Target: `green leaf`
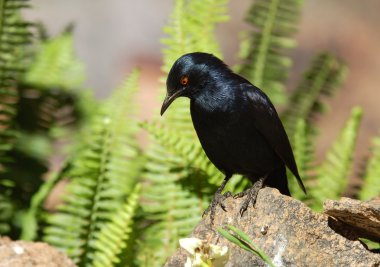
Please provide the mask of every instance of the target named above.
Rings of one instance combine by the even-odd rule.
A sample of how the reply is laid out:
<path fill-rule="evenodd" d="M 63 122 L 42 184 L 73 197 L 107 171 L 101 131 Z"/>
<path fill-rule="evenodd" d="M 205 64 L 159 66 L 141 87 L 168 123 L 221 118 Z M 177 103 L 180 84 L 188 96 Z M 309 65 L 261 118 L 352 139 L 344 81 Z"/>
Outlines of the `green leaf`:
<path fill-rule="evenodd" d="M 234 233 L 232 234 L 225 230 L 219 227 L 217 229 L 219 233 L 231 242 L 237 245 L 247 251 L 253 254 L 258 256 L 266 263 L 270 266 L 275 266 L 265 252 L 258 248 L 248 236 L 243 232 L 235 227 L 231 225 L 227 225 L 228 229 Z"/>
<path fill-rule="evenodd" d="M 218 232 L 228 240 L 233 243 L 237 245 L 247 251 L 253 254 L 259 255 L 258 254 L 255 250 L 254 250 L 245 242 L 244 242 L 240 239 L 231 234 L 227 231 L 222 228 L 217 228 Z"/>

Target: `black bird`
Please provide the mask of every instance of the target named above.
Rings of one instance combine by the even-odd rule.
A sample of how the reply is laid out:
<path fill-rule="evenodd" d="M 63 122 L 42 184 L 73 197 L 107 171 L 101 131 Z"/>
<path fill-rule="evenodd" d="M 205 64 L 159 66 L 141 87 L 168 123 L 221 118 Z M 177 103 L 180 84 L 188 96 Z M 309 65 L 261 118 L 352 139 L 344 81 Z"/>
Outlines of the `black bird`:
<path fill-rule="evenodd" d="M 288 137 L 273 105 L 265 93 L 253 85 L 247 80 L 231 71 L 225 63 L 211 54 L 197 52 L 184 55 L 175 62 L 170 71 L 167 80 L 167 95 L 163 103 L 161 111 L 161 116 L 177 97 L 184 96 L 190 98 L 190 108 L 193 124 L 204 151 L 212 163 L 225 174 L 225 179 L 217 191 L 213 200 L 205 213 L 211 210 L 210 217 L 213 223 L 215 212 L 215 207 L 219 204 L 224 209 L 223 201 L 230 193 L 222 195 L 223 189 L 233 174 L 241 174 L 249 178 L 253 185 L 250 189 L 236 195 L 238 197 L 249 195 L 243 203 L 240 209 L 241 216 L 247 208 L 250 202 L 255 203 L 258 192 L 263 186 L 275 187 L 283 194 L 291 196 L 288 187 L 285 165 L 289 168 L 297 179 L 299 185 L 306 194 L 305 188 L 300 177 Z"/>

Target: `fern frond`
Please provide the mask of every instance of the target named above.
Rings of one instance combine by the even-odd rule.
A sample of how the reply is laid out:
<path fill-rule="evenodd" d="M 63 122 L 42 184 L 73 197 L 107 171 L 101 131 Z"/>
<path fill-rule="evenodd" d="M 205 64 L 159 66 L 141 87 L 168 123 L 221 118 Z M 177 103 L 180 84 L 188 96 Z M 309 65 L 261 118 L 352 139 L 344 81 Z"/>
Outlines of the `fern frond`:
<path fill-rule="evenodd" d="M 129 238 L 132 231 L 131 225 L 133 224 L 133 220 L 138 204 L 141 188 L 140 184 L 137 184 L 122 207 L 113 214 L 111 221 L 102 228 L 95 245 L 97 249 L 93 261 L 93 266 L 98 267 L 113 267 L 115 263 L 120 263 L 120 254 L 127 249 L 132 249 L 127 247 Z"/>
<path fill-rule="evenodd" d="M 219 186 L 225 175 L 219 170 L 214 165 L 208 158 L 198 140 L 191 143 L 181 135 L 165 126 L 154 123 L 146 123 L 141 126 L 148 131 L 150 135 L 154 137 L 154 141 L 164 147 L 166 152 L 167 151 L 179 158 L 180 166 L 175 169 L 179 169 L 183 166 L 186 166 L 186 170 L 188 174 L 192 174 L 191 178 L 185 178 L 187 179 L 191 179 L 192 183 L 198 186 L 195 191 L 202 192 L 209 192 L 213 193 L 216 188 L 213 186 Z M 243 190 L 247 184 L 248 180 L 243 180 L 242 175 L 237 175 L 226 185 L 226 190 L 239 192 Z M 194 179 L 201 180 L 207 179 L 207 183 L 201 181 L 194 183 Z M 193 176 L 194 172 L 198 175 Z"/>
<path fill-rule="evenodd" d="M 162 127 L 152 124 L 146 124 L 142 126 L 151 133 L 150 136 L 154 138 L 150 148 L 146 153 L 147 161 L 143 175 L 144 180 L 148 186 L 144 191 L 142 207 L 146 224 L 151 225 L 143 231 L 143 240 L 139 247 L 139 261 L 142 265 L 149 266 L 159 266 L 163 264 L 166 258 L 176 249 L 178 238 L 185 236 L 189 233 L 199 220 L 201 212 L 205 209 L 208 203 L 208 198 L 211 193 L 205 191 L 206 186 L 202 187 L 200 179 L 200 176 L 194 177 L 192 168 L 188 164 L 188 160 L 195 159 L 196 155 L 185 158 L 181 148 L 186 147 L 186 143 L 176 135 L 172 136 Z M 190 188 L 181 184 L 181 181 L 190 180 L 192 176 L 192 185 L 197 188 Z M 173 148 L 173 141 L 179 145 Z M 192 152 L 190 147 L 186 152 Z"/>
<path fill-rule="evenodd" d="M 197 0 L 191 1 L 177 0 L 173 11 L 171 15 L 169 24 L 163 30 L 169 36 L 161 41 L 166 46 L 163 50 L 163 70 L 166 75 L 175 61 L 184 54 L 191 52 L 207 52 L 222 57 L 218 43 L 215 37 L 215 28 L 216 24 L 227 20 L 227 7 L 228 0 Z M 194 131 L 189 113 L 189 103 L 188 99 L 180 98 L 173 103 L 170 109 L 165 115 L 165 123 L 174 127 L 184 135 L 191 139 L 195 137 Z"/>
<path fill-rule="evenodd" d="M 34 241 L 37 237 L 39 229 L 40 231 L 39 225 L 42 221 L 41 216 L 43 213 L 43 205 L 46 199 L 51 191 L 55 185 L 65 177 L 66 171 L 70 166 L 66 165 L 61 172 L 57 173 L 52 173 L 49 178 L 39 189 L 33 196 L 31 200 L 30 206 L 29 208 L 23 217 L 22 222 L 22 230 L 20 239 L 30 241 Z"/>
<path fill-rule="evenodd" d="M 48 217 L 47 221 L 49 226 L 44 229 L 44 240 L 66 252 L 80 267 L 91 263 L 97 250 L 96 243 L 103 225 L 111 221 L 113 215 L 122 205 L 125 198 L 131 191 L 136 181 L 136 176 L 141 166 L 138 148 L 134 136 L 137 127 L 134 120 L 130 119 L 125 123 L 121 123 L 130 113 L 131 96 L 137 87 L 138 73 L 133 72 L 123 87 L 115 93 L 113 97 L 102 106 L 103 107 L 94 118 L 90 128 L 83 134 L 84 142 L 73 159 L 71 168 L 67 174 L 71 181 L 65 196 L 65 203 L 58 208 L 58 212 Z"/>
<path fill-rule="evenodd" d="M 27 7 L 26 1 L 10 0 L 0 0 L 0 145 L 0 172 L 5 170 L 4 164 L 9 161 L 5 153 L 10 150 L 15 139 L 16 132 L 13 127 L 15 123 L 14 118 L 17 112 L 16 106 L 18 99 L 17 85 L 20 77 L 24 70 L 26 55 L 26 46 L 30 41 L 31 34 L 29 30 L 29 23 L 25 22 L 21 17 L 21 9 Z"/>
<path fill-rule="evenodd" d="M 7 233 L 11 230 L 11 222 L 13 215 L 15 211 L 14 203 L 9 195 L 9 190 L 2 188 L 0 195 L 0 211 L 1 209 L 0 217 L 0 235 L 3 235 Z M 4 186 L 0 184 L 0 188 Z"/>
<path fill-rule="evenodd" d="M 175 5 L 170 17 L 168 25 L 163 28 L 164 33 L 165 33 L 169 36 L 160 41 L 166 46 L 163 50 L 163 66 L 162 68 L 165 74 L 168 74 L 173 63 L 179 56 L 183 54 L 191 51 L 185 29 L 186 29 L 187 19 L 185 15 L 186 13 L 186 7 L 185 9 L 186 1 L 184 0 L 175 0 Z"/>
<path fill-rule="evenodd" d="M 16 126 L 15 118 L 17 114 L 17 104 L 19 98 L 17 88 L 20 78 L 24 70 L 26 59 L 26 45 L 29 44 L 31 35 L 29 28 L 29 23 L 22 19 L 21 14 L 22 9 L 28 7 L 26 1 L 16 0 L 0 0 L 0 174 L 8 170 L 8 164 L 13 160 L 9 153 L 12 149 L 17 138 L 18 133 Z M 0 235 L 5 234 L 11 230 L 11 219 L 15 211 L 15 204 L 10 196 L 15 182 L 9 179 L 14 177 L 0 177 L 0 214 Z"/>
<path fill-rule="evenodd" d="M 189 32 L 188 34 L 192 39 L 192 44 L 194 47 L 192 52 L 204 52 L 211 53 L 220 58 L 223 56 L 221 52 L 219 43 L 217 42 L 215 32 L 215 28 L 217 24 L 223 22 L 228 21 L 229 17 L 227 7 L 229 0 L 196 0 L 194 1 L 189 1 L 187 14 L 189 22 L 190 27 L 188 28 Z"/>
<path fill-rule="evenodd" d="M 74 93 L 57 89 L 45 89 L 42 91 L 36 88 L 26 87 L 24 85 L 19 87 L 20 97 L 18 107 L 17 122 L 21 129 L 29 133 L 40 134 L 48 133 L 43 137 L 51 137 L 59 130 L 67 129 L 70 126 L 77 126 L 81 120 L 83 114 L 78 102 L 79 93 Z"/>
<path fill-rule="evenodd" d="M 310 122 L 317 112 L 320 112 L 323 105 L 320 99 L 322 95 L 330 95 L 339 88 L 345 76 L 347 70 L 345 65 L 332 55 L 327 53 L 322 53 L 317 55 L 308 71 L 304 75 L 303 79 L 292 95 L 285 111 L 281 116 L 288 132 L 291 136 L 294 132 L 296 127 L 297 121 L 301 119 Z"/>
<path fill-rule="evenodd" d="M 164 58 L 163 71 L 167 74 L 175 60 L 184 54 L 190 52 L 201 51 L 211 53 L 221 57 L 220 49 L 215 37 L 215 28 L 216 24 L 228 20 L 227 9 L 228 0 L 214 0 L 200 1 L 202 0 L 189 1 L 177 0 L 171 16 L 171 20 L 168 26 L 164 27 L 164 32 L 169 36 L 162 41 L 166 46 L 163 50 Z M 188 100 L 184 99 L 178 99 L 172 106 L 170 112 L 166 113 L 165 124 L 176 131 L 181 132 L 181 138 L 188 142 L 195 143 L 197 147 L 189 147 L 187 151 L 194 150 L 191 155 L 202 153 L 195 134 L 189 114 L 189 109 Z M 163 147 L 167 148 L 168 143 L 165 144 L 165 140 L 161 139 Z M 162 154 L 166 150 L 161 148 Z M 202 162 L 203 156 L 198 162 Z"/>
<path fill-rule="evenodd" d="M 366 201 L 370 199 L 380 195 L 380 141 L 380 137 L 378 136 L 373 138 L 372 145 L 372 151 L 371 156 L 367 164 L 365 172 L 363 179 L 363 185 L 359 193 L 359 199 Z"/>
<path fill-rule="evenodd" d="M 253 5 L 247 17 L 247 21 L 256 29 L 252 32 L 252 36 L 242 44 L 240 55 L 244 62 L 241 66 L 237 68 L 239 73 L 245 77 L 258 87 L 262 89 L 267 93 L 274 103 L 283 103 L 286 99 L 284 93 L 284 83 L 287 78 L 289 69 L 292 64 L 291 58 L 284 54 L 296 45 L 293 35 L 296 31 L 303 0 L 257 0 Z"/>
<path fill-rule="evenodd" d="M 176 248 L 178 237 L 187 235 L 199 220 L 202 210 L 206 208 L 208 201 L 203 193 L 210 185 L 208 181 L 199 184 L 192 189 L 187 182 L 191 177 L 195 180 L 205 176 L 202 171 L 198 172 L 192 167 L 185 167 L 188 160 L 198 160 L 202 164 L 210 164 L 208 160 L 203 162 L 204 155 L 198 159 L 199 153 L 203 153 L 197 141 L 190 117 L 188 99 L 178 99 L 171 107 L 170 111 L 165 114 L 165 123 L 175 132 L 181 132 L 181 148 L 170 148 L 176 138 L 167 136 L 165 132 L 153 125 L 147 125 L 154 138 L 153 143 L 147 153 L 147 163 L 144 174 L 144 179 L 149 186 L 144 194 L 147 204 L 143 205 L 144 213 L 148 221 L 153 224 L 144 233 L 145 240 L 141 246 L 144 251 L 140 253 L 144 259 L 149 260 L 148 266 L 154 266 L 161 265 L 166 257 Z M 177 0 L 168 26 L 163 31 L 169 36 L 162 41 L 165 45 L 164 51 L 163 68 L 166 75 L 175 60 L 186 53 L 200 51 L 211 53 L 221 57 L 219 46 L 215 38 L 215 25 L 227 19 L 226 10 L 227 0 L 209 0 L 205 1 L 197 0 L 191 1 Z M 186 148 L 187 156 L 183 154 L 182 148 Z M 193 143 L 197 145 L 186 146 Z"/>
<path fill-rule="evenodd" d="M 52 187 L 62 174 L 49 176 L 52 179 L 43 184 L 42 176 L 47 170 L 48 160 L 53 154 L 52 143 L 59 135 L 61 144 L 56 147 L 53 157 L 60 158 L 60 154 L 65 153 L 70 143 L 66 141 L 72 137 L 73 127 L 66 126 L 77 126 L 83 113 L 79 111 L 78 98 L 82 93 L 65 90 L 55 87 L 38 88 L 35 84 L 25 84 L 22 79 L 25 73 L 19 74 L 17 114 L 14 118 L 17 128 L 17 139 L 8 155 L 12 156 L 12 163 L 8 164 L 9 168 L 4 176 L 0 175 L 0 181 L 3 177 L 10 178 L 15 181 L 12 191 L 18 214 L 14 214 L 13 231 L 21 227 L 21 238 L 29 240 L 36 238 L 41 234 L 38 227 L 45 212 L 41 206 L 47 195 Z M 28 67 L 25 71 L 28 76 L 29 71 L 34 72 L 36 61 L 31 59 L 38 59 L 46 50 L 44 45 L 38 49 L 33 54 L 28 61 Z M 68 57 L 64 55 L 70 47 L 66 40 L 66 49 L 56 49 L 55 53 L 50 53 L 47 62 L 56 62 L 57 58 Z M 40 73 L 42 81 L 51 71 L 50 66 L 45 66 L 45 70 Z M 44 86 L 56 86 L 57 84 L 51 83 Z M 18 230 L 17 235 L 12 238 L 20 238 Z M 71 68 L 67 63 L 66 68 Z"/>
<path fill-rule="evenodd" d="M 19 88 L 20 96 L 19 109 L 17 120 L 21 128 L 30 132 L 48 133 L 51 137 L 55 138 L 59 135 L 71 135 L 66 133 L 68 126 L 78 126 L 83 119 L 87 119 L 86 114 L 87 106 L 95 109 L 93 104 L 95 101 L 89 98 L 88 90 L 79 90 L 85 77 L 84 72 L 84 65 L 76 56 L 74 52 L 72 33 L 69 30 L 57 37 L 50 39 L 44 39 L 40 44 L 28 69 L 23 77 L 22 85 Z"/>
<path fill-rule="evenodd" d="M 84 72 L 84 65 L 75 56 L 73 45 L 73 36 L 69 33 L 65 32 L 62 35 L 52 39 L 47 40 L 41 44 L 41 47 L 38 52 L 24 77 L 23 82 L 27 85 L 43 89 L 59 88 L 60 89 L 69 89 L 78 88 L 83 83 L 85 75 Z"/>
<path fill-rule="evenodd" d="M 311 164 L 314 160 L 314 154 L 313 147 L 312 143 L 310 139 L 310 134 L 307 126 L 305 120 L 300 119 L 297 123 L 295 131 L 293 138 L 290 138 L 292 142 L 292 146 L 295 159 L 297 163 L 298 170 L 301 177 L 306 188 L 308 188 L 310 184 L 310 180 L 313 178 L 310 172 L 312 168 Z M 290 171 L 288 171 L 288 177 L 292 177 L 294 179 L 289 179 L 289 187 L 292 193 L 292 196 L 302 201 L 306 200 L 308 196 L 301 190 L 296 180 L 296 179 Z"/>
<path fill-rule="evenodd" d="M 178 133 L 165 126 L 150 123 L 146 123 L 141 126 L 146 129 L 154 139 L 154 143 L 147 153 L 148 158 L 144 175 L 144 179 L 150 186 L 144 193 L 144 202 L 143 207 L 146 219 L 155 223 L 145 232 L 146 239 L 141 246 L 145 249 L 141 252 L 142 261 L 148 261 L 147 267 L 161 265 L 166 257 L 172 253 L 177 246 L 177 239 L 187 235 L 199 220 L 202 212 L 209 204 L 210 198 L 217 189 L 224 176 L 208 159 L 198 141 L 192 143 Z M 227 190 L 242 190 L 248 180 L 241 181 L 244 177 L 235 177 Z"/>
<path fill-rule="evenodd" d="M 335 199 L 339 198 L 346 188 L 348 181 L 348 177 L 352 168 L 353 156 L 352 157 L 354 151 L 360 123 L 362 115 L 362 108 L 356 107 L 352 109 L 350 117 L 342 129 L 340 134 L 326 154 L 325 159 L 319 167 L 317 173 L 317 184 L 312 187 L 310 192 L 316 201 L 313 205 L 313 208 L 317 209 L 321 209 L 322 202 L 327 199 Z"/>
<path fill-rule="evenodd" d="M 144 213 L 144 217 L 148 223 L 151 222 L 150 226 L 145 229 L 139 249 L 139 261 L 147 266 L 162 266 L 167 257 L 174 252 L 177 247 L 177 242 L 178 238 L 188 235 L 199 221 L 202 212 L 205 208 L 206 203 L 193 193 L 177 184 L 177 180 L 180 179 L 178 172 L 172 173 L 168 169 L 168 173 L 159 171 L 156 176 L 152 176 L 152 169 L 145 174 L 145 180 L 151 184 L 144 192 L 144 203 L 142 206 Z M 153 168 L 156 166 L 147 166 Z"/>
<path fill-rule="evenodd" d="M 209 182 L 219 184 L 221 180 L 223 180 L 223 175 L 208 159 L 203 150 L 203 149 L 198 141 L 190 143 L 177 132 L 172 130 L 168 127 L 151 123 L 146 123 L 141 126 L 145 129 L 154 137 L 156 142 L 157 142 L 166 148 L 166 150 L 181 158 L 181 165 L 187 166 L 191 166 L 193 168 L 201 170 L 210 178 Z"/>
<path fill-rule="evenodd" d="M 220 47 L 215 37 L 215 28 L 216 24 L 228 20 L 227 9 L 228 0 L 205 0 L 207 1 L 197 0 L 190 1 L 182 0 L 176 0 L 174 8 L 170 16 L 169 24 L 162 29 L 169 36 L 161 40 L 165 47 L 163 50 L 163 65 L 162 69 L 166 75 L 169 71 L 175 60 L 184 54 L 192 52 L 206 52 L 211 53 L 219 57 L 221 57 Z"/>

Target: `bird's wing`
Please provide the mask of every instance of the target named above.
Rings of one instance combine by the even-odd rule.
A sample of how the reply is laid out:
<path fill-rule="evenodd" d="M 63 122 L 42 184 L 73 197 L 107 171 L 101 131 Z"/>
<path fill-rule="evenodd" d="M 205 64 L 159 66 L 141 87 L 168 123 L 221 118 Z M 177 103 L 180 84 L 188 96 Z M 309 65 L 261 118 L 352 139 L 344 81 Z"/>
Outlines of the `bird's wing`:
<path fill-rule="evenodd" d="M 306 191 L 299 174 L 290 143 L 287 135 L 280 119 L 273 105 L 265 94 L 259 89 L 250 84 L 244 84 L 244 90 L 249 101 L 250 105 L 248 109 L 254 120 L 254 124 L 257 129 L 272 147 L 278 155 L 295 176 L 299 185 L 306 194 Z"/>

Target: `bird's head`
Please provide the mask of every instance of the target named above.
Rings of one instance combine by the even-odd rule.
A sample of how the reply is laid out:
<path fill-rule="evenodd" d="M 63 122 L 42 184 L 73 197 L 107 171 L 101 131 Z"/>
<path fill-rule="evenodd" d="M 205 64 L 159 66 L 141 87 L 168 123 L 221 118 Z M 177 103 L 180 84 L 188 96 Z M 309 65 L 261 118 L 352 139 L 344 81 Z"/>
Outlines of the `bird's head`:
<path fill-rule="evenodd" d="M 194 97 L 205 88 L 206 84 L 216 78 L 215 76 L 216 70 L 228 68 L 221 60 L 211 54 L 198 52 L 183 55 L 174 63 L 170 71 L 166 82 L 167 90 L 167 94 L 161 109 L 161 115 L 163 115 L 166 110 L 175 99 L 182 96 L 192 98 Z"/>

